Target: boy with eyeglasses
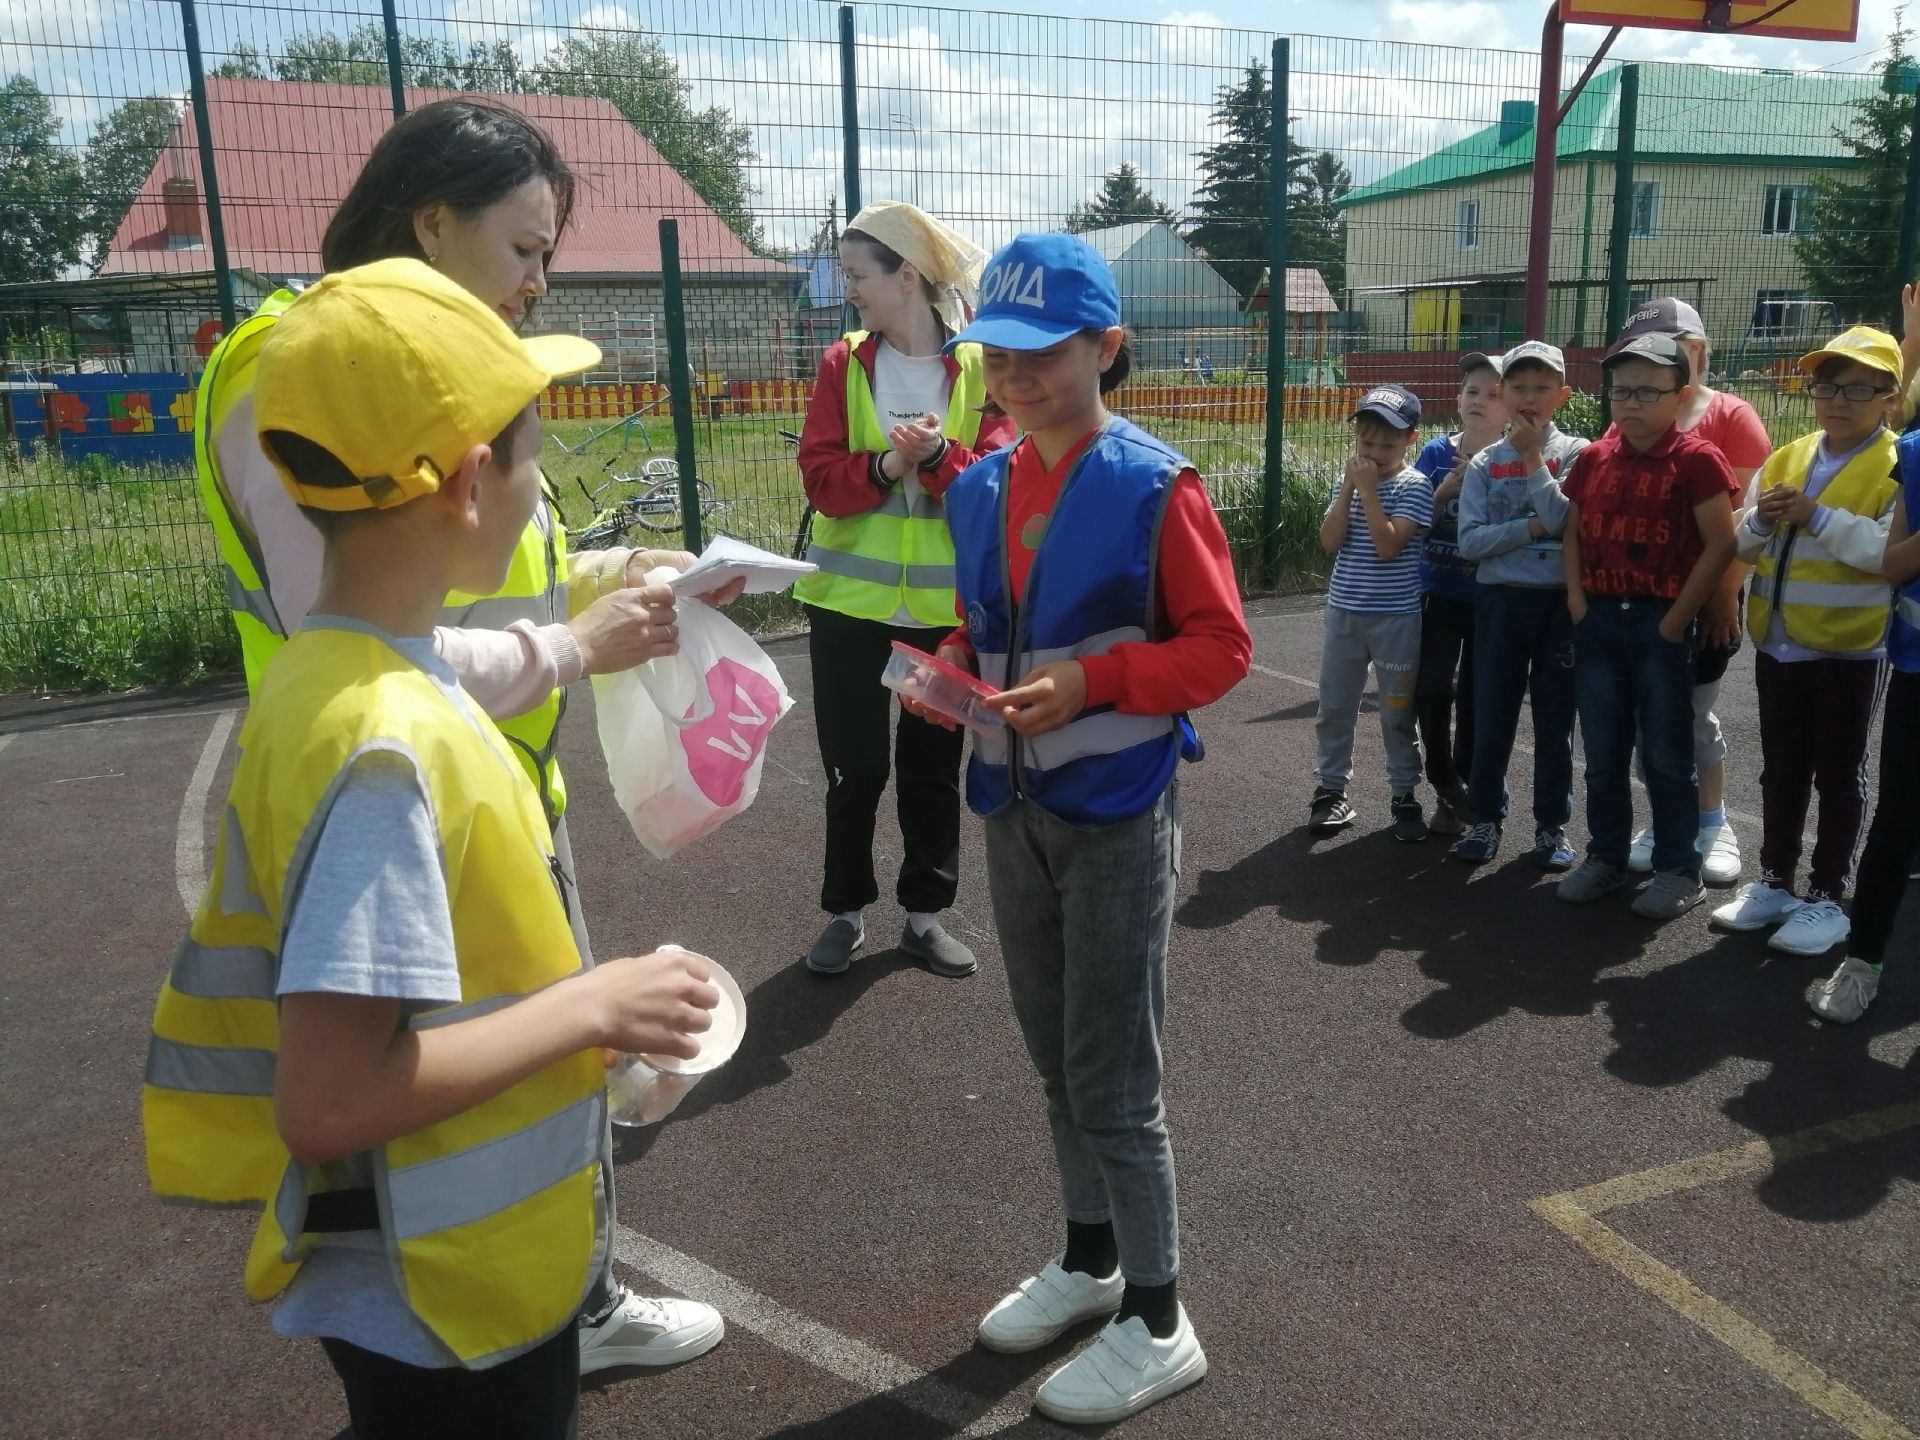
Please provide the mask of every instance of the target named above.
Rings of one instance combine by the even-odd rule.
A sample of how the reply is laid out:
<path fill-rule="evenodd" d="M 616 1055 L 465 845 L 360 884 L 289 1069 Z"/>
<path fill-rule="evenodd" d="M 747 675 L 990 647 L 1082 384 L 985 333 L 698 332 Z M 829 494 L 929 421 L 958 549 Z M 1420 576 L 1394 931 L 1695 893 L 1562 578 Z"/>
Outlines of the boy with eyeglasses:
<path fill-rule="evenodd" d="M 1763 833 L 1761 878 L 1712 914 L 1715 925 L 1738 932 L 1775 928 L 1768 947 L 1794 954 L 1818 956 L 1849 937 L 1850 921 L 1841 906 L 1864 820 L 1868 741 L 1886 674 L 1886 637 L 1892 590 L 1880 573 L 1899 490 L 1894 436 L 1885 426 L 1903 370 L 1900 347 L 1891 334 L 1861 325 L 1800 359 L 1819 429 L 1778 450 L 1761 470 L 1758 499 L 1741 517 L 1735 534 L 1740 558 L 1756 566 L 1747 623 L 1758 652 L 1755 670 L 1762 751 Z M 1811 872 L 1804 902 L 1793 893 L 1809 802 L 1817 787 L 1820 803 Z"/>
<path fill-rule="evenodd" d="M 1569 503 L 1562 555 L 1574 636 L 1576 704 L 1585 745 L 1589 840 L 1586 860 L 1557 886 L 1561 900 L 1589 903 L 1626 886 L 1632 832 L 1631 759 L 1638 741 L 1653 814 L 1653 880 L 1633 899 L 1633 913 L 1656 921 L 1678 918 L 1703 899 L 1698 831 L 1698 783 L 1693 752 L 1694 623 L 1736 553 L 1732 501 L 1739 485 L 1725 457 L 1712 445 L 1675 427 L 1692 379 L 1686 354 L 1671 336 L 1648 333 L 1616 344 L 1602 360 L 1615 428 L 1581 453 L 1562 488 Z"/>

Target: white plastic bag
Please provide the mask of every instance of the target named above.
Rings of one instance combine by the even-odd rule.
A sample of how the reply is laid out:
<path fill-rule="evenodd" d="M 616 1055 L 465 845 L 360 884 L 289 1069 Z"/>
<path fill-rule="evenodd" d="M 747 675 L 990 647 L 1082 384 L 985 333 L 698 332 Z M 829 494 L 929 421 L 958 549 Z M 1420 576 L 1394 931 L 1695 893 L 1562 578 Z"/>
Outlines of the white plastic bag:
<path fill-rule="evenodd" d="M 765 751 L 772 728 L 793 704 L 776 666 L 747 634 L 713 607 L 695 601 L 677 606 L 680 652 L 626 672 L 593 676 L 598 731 L 614 794 L 642 845 L 657 858 L 667 858 L 747 808 L 757 795 Z"/>

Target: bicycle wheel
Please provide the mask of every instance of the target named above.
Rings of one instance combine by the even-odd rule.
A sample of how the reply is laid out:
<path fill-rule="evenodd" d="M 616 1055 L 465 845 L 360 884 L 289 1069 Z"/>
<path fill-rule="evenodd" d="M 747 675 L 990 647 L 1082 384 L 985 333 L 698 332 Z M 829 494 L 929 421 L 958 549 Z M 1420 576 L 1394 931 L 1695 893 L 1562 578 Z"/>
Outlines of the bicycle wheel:
<path fill-rule="evenodd" d="M 682 527 L 680 481 L 677 477 L 663 479 L 648 487 L 634 499 L 635 520 L 641 527 L 656 533 L 678 532 Z M 717 497 L 710 483 L 702 478 L 696 478 L 695 484 L 700 514 L 705 517 L 719 507 Z"/>

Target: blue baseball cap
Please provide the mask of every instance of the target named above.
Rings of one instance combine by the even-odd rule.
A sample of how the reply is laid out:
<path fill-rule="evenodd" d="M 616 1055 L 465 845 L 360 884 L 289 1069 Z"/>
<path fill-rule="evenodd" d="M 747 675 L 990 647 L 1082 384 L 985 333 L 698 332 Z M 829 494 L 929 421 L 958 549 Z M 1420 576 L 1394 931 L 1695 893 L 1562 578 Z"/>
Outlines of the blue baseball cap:
<path fill-rule="evenodd" d="M 1356 407 L 1352 419 L 1364 414 L 1374 415 L 1398 429 L 1411 431 L 1417 427 L 1421 419 L 1422 409 L 1419 399 L 1409 388 L 1396 384 L 1383 384 L 1368 391 Z"/>
<path fill-rule="evenodd" d="M 1056 233 L 1021 234 L 992 257 L 981 278 L 979 306 L 971 323 L 949 341 L 946 349 L 967 341 L 1009 350 L 1041 350 L 1084 330 L 1109 328 L 1120 324 L 1119 291 L 1110 265 L 1079 236 Z"/>

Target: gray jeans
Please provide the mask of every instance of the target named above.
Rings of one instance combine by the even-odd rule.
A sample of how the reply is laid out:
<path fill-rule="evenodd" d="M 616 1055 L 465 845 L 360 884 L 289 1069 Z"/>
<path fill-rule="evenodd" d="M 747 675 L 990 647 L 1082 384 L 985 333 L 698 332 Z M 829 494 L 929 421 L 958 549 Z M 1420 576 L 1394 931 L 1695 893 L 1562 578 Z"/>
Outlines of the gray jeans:
<path fill-rule="evenodd" d="M 1166 1003 L 1166 962 L 1181 847 L 1177 783 L 1143 814 L 1103 827 L 1077 828 L 1020 799 L 986 820 L 986 851 L 992 900 L 1014 1010 L 1044 1088 L 1067 1220 L 1082 1223 L 1112 1222 L 1124 1278 L 1133 1285 L 1161 1285 L 1175 1278 L 1179 1269 L 1176 1177 L 1162 1098 L 1161 1032 Z"/>
<path fill-rule="evenodd" d="M 1377 672 L 1382 733 L 1391 789 L 1395 796 L 1414 792 L 1423 774 L 1414 699 L 1420 651 L 1420 614 L 1379 614 L 1347 610 L 1329 605 L 1325 611 L 1316 732 L 1318 751 L 1315 783 L 1321 788 L 1344 791 L 1351 777 L 1354 735 L 1369 665 Z"/>

